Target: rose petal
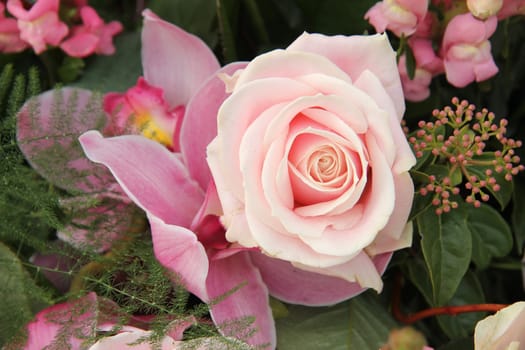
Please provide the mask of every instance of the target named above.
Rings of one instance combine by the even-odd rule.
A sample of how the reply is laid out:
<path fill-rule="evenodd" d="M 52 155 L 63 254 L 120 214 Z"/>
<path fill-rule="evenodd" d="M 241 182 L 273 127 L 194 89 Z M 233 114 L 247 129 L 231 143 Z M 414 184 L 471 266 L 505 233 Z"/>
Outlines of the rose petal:
<path fill-rule="evenodd" d="M 382 84 L 392 99 L 398 116 L 402 116 L 405 109 L 404 99 L 402 91 L 400 78 L 397 68 L 396 56 L 395 52 L 392 48 L 386 34 L 381 34 L 361 36 L 333 36 L 329 37 L 321 34 L 312 34 L 304 33 L 287 48 L 288 51 L 303 51 L 315 53 L 326 57 L 333 62 L 349 75 L 352 80 L 356 80 L 361 74 L 365 70 L 369 69 L 379 78 Z"/>

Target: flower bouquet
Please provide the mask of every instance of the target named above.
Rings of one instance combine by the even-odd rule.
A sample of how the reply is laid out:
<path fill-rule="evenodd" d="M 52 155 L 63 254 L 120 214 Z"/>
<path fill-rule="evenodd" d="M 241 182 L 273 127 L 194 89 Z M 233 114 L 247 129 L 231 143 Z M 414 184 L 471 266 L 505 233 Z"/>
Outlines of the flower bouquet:
<path fill-rule="evenodd" d="M 9 0 L 0 2 L 0 250 L 0 346 L 9 349 L 525 349 L 525 302 L 522 259 L 525 238 L 523 166 L 520 162 L 523 114 L 525 1 L 404 0 L 364 1 L 182 1 L 107 1 Z"/>

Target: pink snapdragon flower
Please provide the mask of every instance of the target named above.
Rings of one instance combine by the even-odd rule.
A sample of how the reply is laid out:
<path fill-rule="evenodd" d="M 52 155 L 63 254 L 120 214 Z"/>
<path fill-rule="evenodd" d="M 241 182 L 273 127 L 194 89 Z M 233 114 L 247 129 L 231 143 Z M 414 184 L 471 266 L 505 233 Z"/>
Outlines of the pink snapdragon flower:
<path fill-rule="evenodd" d="M 30 44 L 36 53 L 39 54 L 46 50 L 47 44 L 58 46 L 63 39 L 67 35 L 69 30 L 66 24 L 60 21 L 58 14 L 59 6 L 59 0 L 39 0 L 28 10 L 25 9 L 21 0 L 8 0 L 7 5 L 8 11 L 18 20 L 17 24 L 20 31 L 20 38 Z"/>
<path fill-rule="evenodd" d="M 413 80 L 408 75 L 406 64 L 406 55 L 401 56 L 398 63 L 398 68 L 400 73 L 402 85 L 405 97 L 407 100 L 415 102 L 425 100 L 430 94 L 429 88 L 432 78 L 437 75 L 444 72 L 443 61 L 438 57 L 434 51 L 430 40 L 418 37 L 412 37 L 407 41 L 413 53 L 416 65 Z"/>
<path fill-rule="evenodd" d="M 64 41 L 60 46 L 69 56 L 76 57 L 85 57 L 95 53 L 105 55 L 111 55 L 116 51 L 112 41 L 114 36 L 122 31 L 123 28 L 121 22 L 115 21 L 106 24 L 91 6 L 84 6 L 80 8 L 80 13 L 83 24 L 73 28 L 71 37 Z"/>
<path fill-rule="evenodd" d="M 493 59 L 491 52 L 491 45 L 488 39 L 495 32 L 497 25 L 497 18 L 493 16 L 484 21 L 478 20 L 469 13 L 456 15 L 448 24 L 444 34 L 440 54 L 443 59 L 447 80 L 456 87 L 464 87 L 474 81 L 481 82 L 493 76 L 499 71 Z"/>
<path fill-rule="evenodd" d="M 367 12 L 364 17 L 366 19 L 373 25 L 377 32 L 383 32 L 388 29 L 399 37 L 403 35 L 408 36 L 414 33 L 419 22 L 421 22 L 427 13 L 428 5 L 428 1 L 424 0 L 384 0 L 377 3 L 371 8 Z"/>
<path fill-rule="evenodd" d="M 10 18 L 5 17 L 5 4 L 0 2 L 0 52 L 9 53 L 18 52 L 23 50 L 29 45 L 20 38 L 20 31 L 19 31 L 16 19 Z"/>

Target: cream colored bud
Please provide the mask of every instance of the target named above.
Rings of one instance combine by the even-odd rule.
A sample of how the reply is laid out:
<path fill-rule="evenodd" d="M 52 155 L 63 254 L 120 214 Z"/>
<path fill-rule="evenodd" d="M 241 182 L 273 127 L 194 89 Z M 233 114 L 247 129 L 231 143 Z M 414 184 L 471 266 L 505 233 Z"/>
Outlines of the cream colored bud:
<path fill-rule="evenodd" d="M 467 0 L 467 6 L 472 15 L 478 18 L 483 20 L 487 18 L 497 14 L 500 9 L 501 9 L 503 4 L 503 0 Z"/>

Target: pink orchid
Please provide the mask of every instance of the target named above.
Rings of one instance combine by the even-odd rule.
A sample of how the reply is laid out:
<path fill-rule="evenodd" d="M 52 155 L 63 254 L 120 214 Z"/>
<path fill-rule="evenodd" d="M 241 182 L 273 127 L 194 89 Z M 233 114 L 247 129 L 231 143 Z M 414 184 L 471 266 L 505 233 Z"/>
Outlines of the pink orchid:
<path fill-rule="evenodd" d="M 403 35 L 408 36 L 414 33 L 418 24 L 424 19 L 428 9 L 428 1 L 422 0 L 384 0 L 377 3 L 371 8 L 367 12 L 364 17 L 366 19 L 373 25 L 377 32 L 383 32 L 388 29 L 399 37 Z"/>
<path fill-rule="evenodd" d="M 20 38 L 20 31 L 19 31 L 16 19 L 10 18 L 5 18 L 5 5 L 2 3 L 0 3 L 0 52 L 9 53 L 18 52 L 23 50 L 29 45 Z"/>
<path fill-rule="evenodd" d="M 20 37 L 32 46 L 35 52 L 39 54 L 46 50 L 48 44 L 57 46 L 68 33 L 68 26 L 60 20 L 58 15 L 59 5 L 59 0 L 39 0 L 28 10 L 25 9 L 21 0 L 7 0 L 7 6 L 8 10 L 12 15 L 18 19 L 18 27 L 20 31 Z"/>
<path fill-rule="evenodd" d="M 130 325 L 119 325 L 120 312 L 118 305 L 108 299 L 102 298 L 92 292 L 78 299 L 53 305 L 40 311 L 26 327 L 27 339 L 23 345 L 17 340 L 8 344 L 4 349 L 9 350 L 19 349 L 30 350 L 40 350 L 50 347 L 55 348 L 76 350 L 87 349 L 91 350 L 112 349 L 150 349 L 154 348 L 147 338 L 152 332 Z M 160 342 L 161 348 L 166 350 L 176 349 L 175 345 L 179 344 L 185 330 L 196 322 L 193 317 L 189 317 L 172 323 L 164 338 Z M 98 332 L 111 332 L 116 330 L 117 334 L 113 336 L 104 338 L 90 346 Z M 128 321 L 132 324 L 147 324 L 147 318 L 141 317 L 133 317 Z M 139 340 L 145 340 L 137 346 L 128 345 Z"/>
<path fill-rule="evenodd" d="M 221 68 L 212 52 L 201 40 L 162 20 L 146 9 L 142 40 L 142 54 L 145 79 L 149 84 L 163 89 L 164 97 L 171 108 L 183 105 L 184 111 L 179 139 L 180 153 L 174 153 L 159 143 L 140 135 L 128 135 L 105 138 L 95 130 L 85 133 L 79 140 L 87 156 L 93 161 L 107 166 L 130 198 L 147 213 L 150 224 L 155 255 L 164 266 L 177 273 L 189 291 L 208 303 L 236 288 L 240 288 L 219 302 L 211 304 L 211 317 L 225 335 L 241 336 L 224 328 L 226 322 L 249 316 L 255 316 L 253 326 L 258 330 L 245 341 L 251 344 L 276 346 L 275 327 L 268 301 L 269 294 L 288 302 L 310 305 L 331 305 L 364 291 L 358 283 L 351 283 L 343 279 L 301 270 L 286 261 L 270 258 L 255 249 L 247 249 L 226 241 L 224 228 L 217 217 L 222 214 L 217 194 L 206 159 L 206 147 L 217 134 L 217 110 L 228 95 L 220 76 L 232 75 L 247 64 L 238 62 Z M 390 258 L 391 252 L 374 257 L 373 265 L 382 274 Z"/>
<path fill-rule="evenodd" d="M 481 82 L 493 76 L 498 72 L 498 68 L 494 62 L 491 52 L 491 45 L 488 39 L 495 32 L 497 25 L 497 18 L 493 16 L 484 21 L 478 20 L 469 13 L 465 13 L 454 17 L 448 24 L 444 34 L 440 55 L 443 59 L 447 80 L 453 85 L 457 87 L 464 87 L 474 81 Z"/>
<path fill-rule="evenodd" d="M 123 94 L 119 93 L 109 93 L 104 96 L 104 109 L 107 114 L 111 116 L 110 122 L 106 127 L 104 133 L 109 136 L 113 136 L 127 134 L 141 134 L 162 144 L 174 151 L 180 151 L 178 143 L 181 123 L 184 112 L 184 106 L 180 105 L 171 110 L 164 98 L 162 89 L 152 86 L 141 76 L 136 85 Z"/>
<path fill-rule="evenodd" d="M 121 23 L 117 21 L 113 21 L 107 24 L 101 19 L 93 8 L 89 6 L 83 6 L 80 10 L 80 14 L 84 25 L 74 27 L 72 31 L 72 36 L 63 42 L 60 46 L 69 56 L 76 57 L 85 57 L 94 53 L 106 55 L 111 55 L 115 52 L 115 48 L 112 42 L 114 36 L 122 31 L 123 28 Z"/>

